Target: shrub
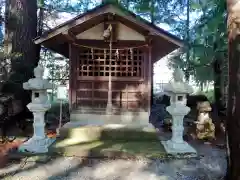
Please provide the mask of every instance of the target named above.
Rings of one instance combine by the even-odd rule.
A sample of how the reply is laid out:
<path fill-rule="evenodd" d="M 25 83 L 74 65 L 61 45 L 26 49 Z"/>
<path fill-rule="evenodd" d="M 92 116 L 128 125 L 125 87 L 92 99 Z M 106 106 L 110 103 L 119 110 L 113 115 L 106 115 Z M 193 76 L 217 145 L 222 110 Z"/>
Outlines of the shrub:
<path fill-rule="evenodd" d="M 211 102 L 209 103 L 214 103 L 215 101 L 214 90 L 211 90 L 203 92 L 209 100 Z"/>

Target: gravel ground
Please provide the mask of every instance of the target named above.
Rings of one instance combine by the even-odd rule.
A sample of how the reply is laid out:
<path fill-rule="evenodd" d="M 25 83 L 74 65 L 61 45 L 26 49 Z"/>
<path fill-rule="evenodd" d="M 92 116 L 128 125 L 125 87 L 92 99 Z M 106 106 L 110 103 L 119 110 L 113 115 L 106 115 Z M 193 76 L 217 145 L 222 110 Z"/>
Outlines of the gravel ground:
<path fill-rule="evenodd" d="M 225 173 L 226 168 L 225 151 L 223 150 L 214 148 L 208 145 L 194 145 L 198 150 L 200 157 L 199 159 L 194 159 L 162 160 L 120 160 L 122 159 L 114 160 L 104 160 L 90 159 L 86 160 L 76 157 L 61 157 L 51 160 L 47 163 L 39 163 L 32 161 L 22 161 L 21 163 L 17 163 L 0 170 L 0 179 L 21 180 L 221 180 Z"/>

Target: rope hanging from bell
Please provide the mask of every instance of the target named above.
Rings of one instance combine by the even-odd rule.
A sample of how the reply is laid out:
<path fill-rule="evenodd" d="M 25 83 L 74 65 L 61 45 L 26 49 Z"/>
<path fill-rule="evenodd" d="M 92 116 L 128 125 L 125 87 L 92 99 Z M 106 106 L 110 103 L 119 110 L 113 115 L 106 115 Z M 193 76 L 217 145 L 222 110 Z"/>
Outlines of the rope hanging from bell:
<path fill-rule="evenodd" d="M 115 55 L 118 61 L 119 57 L 119 51 L 120 50 L 116 49 Z"/>
<path fill-rule="evenodd" d="M 95 49 L 91 48 L 91 54 L 93 60 L 94 58 L 94 50 Z"/>
<path fill-rule="evenodd" d="M 103 35 L 104 39 L 109 39 L 110 40 L 109 45 L 109 49 L 110 53 L 109 51 L 110 60 L 109 58 L 110 62 L 112 58 L 112 27 L 111 23 L 105 31 L 104 29 Z"/>

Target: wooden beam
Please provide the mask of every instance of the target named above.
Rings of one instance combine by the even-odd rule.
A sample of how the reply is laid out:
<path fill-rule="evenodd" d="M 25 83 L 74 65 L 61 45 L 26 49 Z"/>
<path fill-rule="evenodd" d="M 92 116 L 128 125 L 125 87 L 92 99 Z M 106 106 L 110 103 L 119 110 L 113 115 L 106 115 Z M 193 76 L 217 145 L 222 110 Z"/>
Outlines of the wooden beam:
<path fill-rule="evenodd" d="M 153 36 L 149 33 L 146 37 L 145 35 L 146 42 L 147 44 L 152 46 L 153 42 L 153 40 L 154 36 Z"/>
<path fill-rule="evenodd" d="M 58 43 L 55 42 L 57 41 L 48 41 L 50 42 L 46 42 L 44 45 L 45 47 L 51 50 L 64 56 L 68 58 L 69 56 L 69 52 L 68 43 L 64 42 L 62 44 Z"/>
<path fill-rule="evenodd" d="M 124 40 L 120 40 L 118 41 L 113 43 L 113 49 L 120 48 L 126 48 L 124 47 L 130 48 L 134 47 L 143 46 L 147 45 L 145 41 L 140 41 Z M 92 40 L 82 39 L 78 39 L 75 44 L 81 46 L 81 45 L 97 47 L 103 48 L 107 48 L 108 50 L 109 46 L 109 42 L 105 42 L 105 43 L 101 40 Z"/>
<path fill-rule="evenodd" d="M 63 35 L 71 42 L 76 42 L 77 40 L 76 36 L 69 30 L 62 32 L 62 36 Z"/>

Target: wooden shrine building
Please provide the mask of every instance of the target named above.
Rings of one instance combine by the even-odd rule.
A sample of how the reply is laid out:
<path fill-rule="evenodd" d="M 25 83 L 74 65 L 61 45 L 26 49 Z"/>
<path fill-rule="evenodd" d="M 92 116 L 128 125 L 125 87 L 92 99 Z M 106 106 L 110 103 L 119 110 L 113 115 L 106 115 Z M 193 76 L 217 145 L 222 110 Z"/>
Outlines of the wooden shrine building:
<path fill-rule="evenodd" d="M 153 63 L 174 50 L 182 46 L 182 41 L 176 37 L 130 12 L 116 5 L 108 4 L 103 4 L 62 24 L 38 37 L 33 41 L 37 44 L 41 44 L 47 48 L 65 56 L 69 58 L 70 70 L 69 100 L 71 112 L 71 121 L 75 120 L 87 124 L 109 124 L 130 123 L 146 125 L 148 122 L 151 103 L 153 80 Z"/>

